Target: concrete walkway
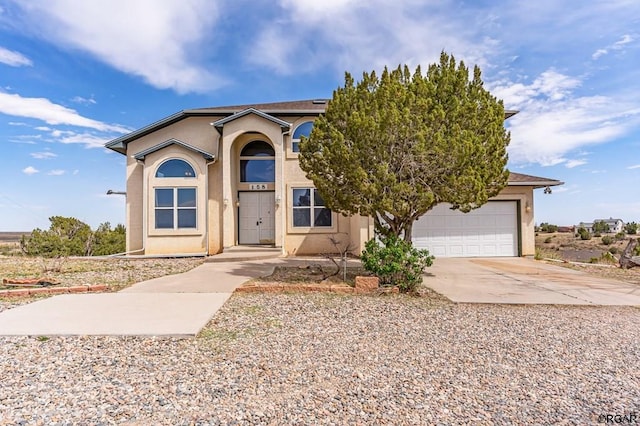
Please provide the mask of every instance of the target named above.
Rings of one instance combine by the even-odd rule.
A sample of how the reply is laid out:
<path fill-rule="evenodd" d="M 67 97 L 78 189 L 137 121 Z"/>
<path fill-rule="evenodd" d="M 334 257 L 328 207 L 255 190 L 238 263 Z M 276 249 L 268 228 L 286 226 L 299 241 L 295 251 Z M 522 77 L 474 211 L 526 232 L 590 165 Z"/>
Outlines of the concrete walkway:
<path fill-rule="evenodd" d="M 616 280 L 597 277 L 583 272 L 524 258 L 442 258 L 435 261 L 433 267 L 429 268 L 423 280 L 424 284 L 455 302 L 470 303 L 523 304 L 611 305 L 640 306 L 640 286 Z"/>
<path fill-rule="evenodd" d="M 75 335 L 166 336 L 183 337 L 194 336 L 206 325 L 239 285 L 252 278 L 269 274 L 276 265 L 298 265 L 308 263 L 306 259 L 284 259 L 280 258 L 220 263 L 206 263 L 185 273 L 167 276 L 138 283 L 118 293 L 60 295 L 14 308 L 0 313 L 0 335 Z M 424 278 L 425 284 L 455 302 L 478 303 L 611 305 L 640 305 L 640 286 L 592 276 L 582 272 L 521 258 L 475 259 L 444 259 L 437 259 Z"/>
<path fill-rule="evenodd" d="M 280 260 L 276 259 L 270 261 L 255 261 L 220 263 L 205 263 L 185 273 L 162 277 L 138 283 L 118 293 L 84 294 L 61 295 L 17 307 L 0 313 L 0 335 L 119 335 L 188 337 L 196 335 L 210 320 L 231 295 L 237 286 L 252 278 L 268 274 Z"/>

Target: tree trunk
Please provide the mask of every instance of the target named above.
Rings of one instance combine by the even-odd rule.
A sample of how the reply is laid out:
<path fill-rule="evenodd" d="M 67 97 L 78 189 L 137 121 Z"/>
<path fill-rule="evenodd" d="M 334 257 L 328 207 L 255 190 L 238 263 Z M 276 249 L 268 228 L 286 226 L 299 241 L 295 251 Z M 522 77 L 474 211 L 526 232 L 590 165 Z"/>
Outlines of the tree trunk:
<path fill-rule="evenodd" d="M 404 240 L 411 243 L 412 241 L 412 233 L 413 221 L 410 221 L 405 225 L 404 230 Z"/>
<path fill-rule="evenodd" d="M 621 256 L 619 261 L 620 267 L 624 269 L 628 269 L 636 266 L 640 266 L 640 265 L 633 255 L 635 249 L 638 244 L 638 238 L 630 238 L 629 242 L 627 246 L 624 250 Z"/>

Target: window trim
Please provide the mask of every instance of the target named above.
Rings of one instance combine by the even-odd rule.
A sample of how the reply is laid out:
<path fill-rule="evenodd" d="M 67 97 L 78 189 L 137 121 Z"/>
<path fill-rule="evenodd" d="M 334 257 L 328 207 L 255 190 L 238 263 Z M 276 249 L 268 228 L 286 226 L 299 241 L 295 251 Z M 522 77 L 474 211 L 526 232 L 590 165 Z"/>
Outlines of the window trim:
<path fill-rule="evenodd" d="M 261 183 L 268 184 L 275 184 L 275 163 L 276 159 L 275 152 L 275 148 L 268 141 L 261 139 L 256 139 L 250 141 L 243 145 L 240 151 L 237 164 L 238 168 L 238 183 L 243 184 Z M 274 169 L 274 181 L 242 181 L 242 161 L 273 161 Z M 255 142 L 263 142 L 269 145 L 274 151 L 274 156 L 252 156 L 242 155 L 242 153 L 248 146 Z"/>
<path fill-rule="evenodd" d="M 315 206 L 315 196 L 314 192 L 318 189 L 308 183 L 294 184 L 296 183 L 287 185 L 287 193 L 289 197 L 287 212 L 289 216 L 289 220 L 287 221 L 288 233 L 294 234 L 299 233 L 324 233 L 328 234 L 337 232 L 337 214 L 329 209 L 331 217 L 331 226 L 315 226 L 314 223 L 315 217 L 313 213 L 316 208 L 328 208 L 325 206 Z M 310 190 L 311 195 L 310 206 L 294 206 L 294 190 Z M 294 226 L 294 210 L 302 210 L 304 209 L 308 209 L 310 214 L 310 226 Z"/>
<path fill-rule="evenodd" d="M 153 230 L 157 232 L 178 231 L 193 231 L 198 229 L 198 190 L 197 186 L 155 186 L 153 192 L 154 197 L 153 204 L 154 213 L 153 216 Z M 178 204 L 178 194 L 181 189 L 192 189 L 195 193 L 194 202 L 195 200 L 195 206 L 191 207 L 180 207 Z M 172 207 L 161 207 L 157 206 L 157 191 L 162 189 L 171 189 L 173 194 Z M 192 227 L 179 227 L 178 223 L 179 211 L 192 210 L 195 212 L 195 225 Z M 172 217 L 173 227 L 162 228 L 157 226 L 157 210 L 172 211 Z"/>
<path fill-rule="evenodd" d="M 291 134 L 291 152 L 294 154 L 298 155 L 300 154 L 299 147 L 297 151 L 294 146 L 298 145 L 298 148 L 301 140 L 301 138 L 294 138 L 294 136 L 297 130 L 302 126 L 308 123 L 311 123 L 311 129 L 309 133 L 309 135 L 305 135 L 303 136 L 309 137 L 310 134 L 313 129 L 313 127 L 315 120 L 305 120 L 296 126 Z"/>
<path fill-rule="evenodd" d="M 197 175 L 196 169 L 190 162 L 182 158 L 172 157 L 173 158 L 168 158 L 160 163 L 156 168 L 155 172 L 153 176 L 156 179 L 193 179 L 197 178 L 196 173 Z M 183 162 L 189 166 L 193 172 L 193 176 L 158 176 L 161 167 L 171 161 L 179 161 Z"/>

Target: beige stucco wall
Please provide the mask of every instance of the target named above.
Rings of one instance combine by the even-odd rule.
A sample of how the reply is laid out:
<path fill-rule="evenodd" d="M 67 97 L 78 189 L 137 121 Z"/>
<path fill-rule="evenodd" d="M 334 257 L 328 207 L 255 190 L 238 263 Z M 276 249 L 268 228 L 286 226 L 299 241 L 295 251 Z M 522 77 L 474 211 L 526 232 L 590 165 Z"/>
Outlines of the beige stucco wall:
<path fill-rule="evenodd" d="M 513 200 L 519 202 L 520 232 L 521 256 L 535 256 L 535 250 L 534 212 L 533 197 L 533 187 L 529 186 L 508 186 L 497 196 L 491 200 Z"/>
<path fill-rule="evenodd" d="M 127 251 L 133 254 L 203 254 L 209 246 L 209 252 L 217 252 L 220 236 L 207 231 L 207 226 L 219 226 L 219 215 L 212 215 L 220 201 L 210 197 L 218 197 L 221 193 L 215 189 L 209 192 L 212 182 L 220 181 L 221 167 L 215 163 L 209 165 L 200 153 L 175 145 L 171 145 L 148 155 L 143 161 L 138 161 L 133 157 L 138 153 L 171 139 L 175 139 L 217 156 L 218 132 L 210 125 L 212 117 L 190 117 L 135 140 L 127 146 Z M 166 178 L 159 182 L 153 177 L 158 166 L 165 160 L 171 158 L 183 158 L 197 169 L 197 177 L 194 182 L 197 188 L 198 206 L 197 230 L 156 231 L 152 229 L 154 221 L 153 185 L 181 185 L 185 182 Z"/>
<path fill-rule="evenodd" d="M 365 242 L 374 236 L 372 219 L 360 216 L 346 217 L 334 213 L 332 228 L 293 228 L 292 223 L 292 187 L 314 187 L 299 167 L 298 154 L 291 151 L 291 135 L 296 126 L 314 117 L 278 117 L 294 125 L 287 132 L 276 123 L 254 114 L 248 114 L 225 123 L 222 138 L 210 124 L 223 117 L 190 117 L 144 136 L 129 144 L 127 154 L 127 251 L 144 249 L 144 254 L 201 253 L 215 254 L 238 243 L 238 191 L 248 190 L 248 184 L 239 183 L 239 156 L 243 145 L 255 140 L 263 140 L 273 145 L 276 155 L 276 182 L 268 187 L 280 202 L 275 211 L 275 245 L 282 248 L 284 254 L 295 255 L 335 252 L 335 248 L 329 238 L 332 234 L 344 245 L 352 245 L 356 254 L 363 250 Z M 182 158 L 197 168 L 199 177 L 195 180 L 198 196 L 198 226 L 196 230 L 159 231 L 151 229 L 154 223 L 153 192 L 154 185 L 169 185 L 169 180 L 159 181 L 153 177 L 157 167 L 167 158 Z M 506 187 L 494 200 L 515 200 L 519 202 L 521 225 L 520 242 L 522 256 L 533 256 L 535 252 L 533 205 L 533 188 L 526 186 Z M 172 145 L 148 155 L 144 162 L 136 161 L 133 155 L 171 139 L 175 139 L 216 155 L 216 162 L 208 163 L 201 154 L 177 145 Z"/>
<path fill-rule="evenodd" d="M 223 239 L 223 247 L 231 247 L 238 244 L 237 215 L 238 191 L 250 189 L 248 184 L 241 184 L 239 170 L 240 152 L 246 144 L 253 141 L 260 140 L 270 143 L 274 147 L 276 168 L 275 175 L 275 185 L 269 185 L 268 190 L 274 190 L 276 199 L 285 200 L 282 188 L 283 176 L 282 162 L 284 154 L 282 129 L 278 124 L 253 114 L 249 114 L 224 124 L 223 135 L 221 142 L 223 185 L 223 199 L 228 200 L 228 207 L 223 209 L 223 222 L 224 226 Z M 283 211 L 282 207 L 277 207 L 275 214 L 275 245 L 280 248 L 283 244 Z"/>

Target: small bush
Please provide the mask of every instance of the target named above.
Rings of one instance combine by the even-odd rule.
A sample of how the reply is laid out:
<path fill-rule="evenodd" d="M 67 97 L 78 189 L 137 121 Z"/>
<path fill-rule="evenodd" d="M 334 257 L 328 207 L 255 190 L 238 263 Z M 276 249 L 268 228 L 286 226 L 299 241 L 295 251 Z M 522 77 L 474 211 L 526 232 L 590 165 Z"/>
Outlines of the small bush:
<path fill-rule="evenodd" d="M 602 236 L 601 240 L 603 245 L 609 245 L 613 243 L 614 242 L 614 238 L 610 236 L 606 235 L 604 236 Z"/>
<path fill-rule="evenodd" d="M 600 262 L 603 263 L 608 264 L 612 264 L 617 262 L 614 256 L 609 252 L 603 252 L 600 258 Z"/>
<path fill-rule="evenodd" d="M 554 251 L 551 251 L 547 249 L 541 248 L 536 248 L 534 257 L 536 260 L 551 259 L 555 259 L 560 260 L 561 258 L 559 254 Z"/>
<path fill-rule="evenodd" d="M 20 242 L 20 248 L 23 253 L 29 256 L 40 256 L 50 258 L 57 258 L 71 256 L 83 256 L 115 254 L 125 251 L 125 229 L 123 225 L 119 225 L 113 230 L 108 222 L 101 224 L 95 232 L 86 224 L 75 218 L 55 216 L 49 218 L 51 227 L 47 230 L 35 229 L 27 236 L 23 235 Z"/>
<path fill-rule="evenodd" d="M 614 246 L 615 247 L 610 247 L 607 251 L 613 255 L 617 254 L 618 252 L 618 248 Z"/>
<path fill-rule="evenodd" d="M 368 271 L 379 277 L 381 285 L 386 286 L 397 285 L 401 292 L 413 292 L 422 283 L 422 275 L 425 268 L 432 265 L 434 257 L 426 250 L 420 250 L 413 247 L 411 243 L 396 236 L 391 236 L 383 239 L 382 246 L 374 239 L 367 242 L 361 256 L 362 266 Z"/>
<path fill-rule="evenodd" d="M 603 235 L 599 232 L 595 232 L 593 235 L 593 237 L 597 237 L 598 238 L 602 236 Z"/>
<path fill-rule="evenodd" d="M 621 241 L 625 239 L 626 238 L 626 234 L 624 232 L 620 232 L 616 234 L 615 235 L 614 237 L 616 241 Z"/>
<path fill-rule="evenodd" d="M 580 227 L 577 232 L 581 240 L 589 240 L 591 239 L 591 235 L 585 228 L 581 227 Z"/>
<path fill-rule="evenodd" d="M 545 237 L 544 243 L 551 243 L 552 241 L 552 237 L 547 237 L 546 239 Z"/>
<path fill-rule="evenodd" d="M 554 233 L 557 232 L 558 228 L 558 226 L 544 222 L 540 224 L 539 229 L 542 232 L 550 233 Z"/>

